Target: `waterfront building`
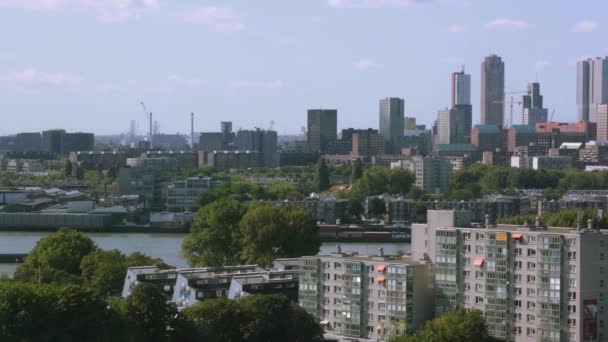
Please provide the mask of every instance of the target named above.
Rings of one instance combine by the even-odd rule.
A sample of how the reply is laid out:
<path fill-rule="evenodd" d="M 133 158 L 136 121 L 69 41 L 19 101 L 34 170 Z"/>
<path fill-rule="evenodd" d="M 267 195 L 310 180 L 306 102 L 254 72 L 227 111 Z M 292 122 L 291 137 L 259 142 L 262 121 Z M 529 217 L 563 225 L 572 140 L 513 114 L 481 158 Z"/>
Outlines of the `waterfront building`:
<path fill-rule="evenodd" d="M 169 211 L 195 211 L 198 207 L 196 202 L 200 195 L 210 190 L 214 184 L 213 179 L 209 177 L 190 177 L 186 178 L 181 178 L 173 180 L 167 187 L 168 189 L 166 206 Z"/>
<path fill-rule="evenodd" d="M 385 256 L 381 249 L 378 256 L 365 256 L 354 253 L 343 253 L 339 248 L 337 253 L 329 255 L 304 257 L 293 259 L 277 259 L 272 266 L 278 270 L 297 270 L 299 281 L 299 304 L 319 321 L 325 330 L 325 337 L 330 339 L 366 341 L 387 341 L 394 337 L 411 334 L 422 326 L 428 320 L 432 318 L 433 306 L 428 304 L 433 303 L 433 289 L 427 285 L 432 273 L 430 264 L 412 260 L 407 257 Z"/>
<path fill-rule="evenodd" d="M 601 341 L 608 335 L 607 312 L 603 309 L 608 295 L 606 284 L 607 252 L 608 236 L 593 227 L 591 223 L 582 223 L 582 229 L 546 227 L 540 222 L 530 222 L 525 226 L 486 224 L 480 228 L 471 227 L 469 211 L 430 210 L 426 224 L 412 224 L 412 259 L 433 263 L 435 271 L 435 316 L 452 311 L 458 307 L 481 310 L 485 316 L 490 334 L 499 339 L 510 341 Z"/>

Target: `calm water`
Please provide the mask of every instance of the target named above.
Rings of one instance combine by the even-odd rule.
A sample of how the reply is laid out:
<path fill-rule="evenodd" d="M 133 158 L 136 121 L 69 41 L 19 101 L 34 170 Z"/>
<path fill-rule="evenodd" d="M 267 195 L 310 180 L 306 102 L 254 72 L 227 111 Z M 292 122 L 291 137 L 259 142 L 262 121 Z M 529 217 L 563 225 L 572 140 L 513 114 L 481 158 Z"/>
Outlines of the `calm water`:
<path fill-rule="evenodd" d="M 101 249 L 117 249 L 127 254 L 137 251 L 163 259 L 166 263 L 180 267 L 187 267 L 186 261 L 181 258 L 179 254 L 181 243 L 186 235 L 180 234 L 128 234 L 94 233 L 89 235 Z M 15 233 L 0 232 L 0 253 L 29 253 L 39 240 L 50 233 Z M 410 252 L 410 244 L 404 243 L 340 243 L 343 252 L 357 251 L 361 254 L 372 255 L 378 254 L 378 248 L 384 248 L 385 254 L 394 254 L 399 251 Z M 320 254 L 328 254 L 336 251 L 337 243 L 322 243 Z M 0 264 L 0 273 L 13 274 L 18 265 L 12 264 Z"/>

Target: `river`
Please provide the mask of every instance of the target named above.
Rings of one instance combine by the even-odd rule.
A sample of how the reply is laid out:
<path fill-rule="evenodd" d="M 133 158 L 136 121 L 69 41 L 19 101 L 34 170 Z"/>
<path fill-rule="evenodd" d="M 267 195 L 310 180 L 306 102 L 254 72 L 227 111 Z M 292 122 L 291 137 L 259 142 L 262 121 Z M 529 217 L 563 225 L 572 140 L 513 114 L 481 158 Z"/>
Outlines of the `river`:
<path fill-rule="evenodd" d="M 187 267 L 186 261 L 180 257 L 180 249 L 184 234 L 142 234 L 92 233 L 88 235 L 94 240 L 98 247 L 105 249 L 117 249 L 126 254 L 139 251 L 151 256 L 163 259 L 166 263 L 180 267 Z M 395 254 L 399 251 L 410 252 L 410 243 L 332 243 L 323 243 L 319 254 L 329 254 L 336 251 L 336 245 L 341 245 L 343 252 L 355 251 L 365 255 L 373 255 L 378 254 L 378 248 L 384 248 L 384 254 Z M 45 233 L 0 232 L 0 254 L 7 253 L 29 253 L 40 239 L 51 233 Z M 0 274 L 5 273 L 12 275 L 16 268 L 17 264 L 0 264 Z"/>

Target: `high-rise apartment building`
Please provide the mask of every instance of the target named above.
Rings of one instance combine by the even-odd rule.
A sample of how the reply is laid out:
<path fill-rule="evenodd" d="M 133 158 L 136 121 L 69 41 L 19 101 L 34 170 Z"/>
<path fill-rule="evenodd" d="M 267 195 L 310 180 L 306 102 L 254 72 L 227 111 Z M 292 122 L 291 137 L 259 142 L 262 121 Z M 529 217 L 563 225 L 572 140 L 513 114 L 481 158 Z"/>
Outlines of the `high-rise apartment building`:
<path fill-rule="evenodd" d="M 596 58 L 579 61 L 577 65 L 577 102 L 579 113 L 579 121 L 596 122 L 597 105 L 608 104 L 608 57 L 598 57 Z"/>
<path fill-rule="evenodd" d="M 395 147 L 400 138 L 404 136 L 404 99 L 398 98 L 386 98 L 380 100 L 379 115 L 379 132 L 384 138 L 386 142 L 390 144 L 391 150 Z"/>
<path fill-rule="evenodd" d="M 300 306 L 316 318 L 324 328 L 326 338 L 331 340 L 368 341 L 388 341 L 395 337 L 413 333 L 432 317 L 433 289 L 427 285 L 431 272 L 431 266 L 427 263 L 413 261 L 406 257 L 384 256 L 382 251 L 379 256 L 365 256 L 354 253 L 342 253 L 339 249 L 337 254 L 276 260 L 272 266 L 278 271 L 298 270 L 299 290 L 298 296 Z"/>
<path fill-rule="evenodd" d="M 458 105 L 471 105 L 471 76 L 463 71 L 452 73 L 451 84 L 451 89 L 452 93 L 451 100 L 451 107 Z"/>
<path fill-rule="evenodd" d="M 428 210 L 426 224 L 412 224 L 412 259 L 432 262 L 435 270 L 435 315 L 449 312 L 458 307 L 481 310 L 484 314 L 490 334 L 502 340 L 519 342 L 528 341 L 603 341 L 608 335 L 608 313 L 605 309 L 608 292 L 608 251 L 608 235 L 591 227 L 592 223 L 581 223 L 581 229 L 545 227 L 541 222 L 530 222 L 525 226 L 502 225 L 494 226 L 487 223 L 480 228 L 472 228 L 469 211 Z"/>
<path fill-rule="evenodd" d="M 405 126 L 405 130 L 415 130 L 417 129 L 416 118 L 414 117 L 405 117 L 405 122 L 404 120 Z"/>
<path fill-rule="evenodd" d="M 495 55 L 490 55 L 484 59 L 481 65 L 481 105 L 480 109 L 481 117 L 481 124 L 492 124 L 502 128 L 504 124 L 504 86 L 505 82 L 504 75 L 504 63 L 500 57 Z"/>
<path fill-rule="evenodd" d="M 308 116 L 307 123 L 308 127 L 307 134 L 307 139 L 309 147 L 312 151 L 324 153 L 326 152 L 328 144 L 329 143 L 337 139 L 337 110 L 333 109 L 312 109 L 308 111 Z"/>

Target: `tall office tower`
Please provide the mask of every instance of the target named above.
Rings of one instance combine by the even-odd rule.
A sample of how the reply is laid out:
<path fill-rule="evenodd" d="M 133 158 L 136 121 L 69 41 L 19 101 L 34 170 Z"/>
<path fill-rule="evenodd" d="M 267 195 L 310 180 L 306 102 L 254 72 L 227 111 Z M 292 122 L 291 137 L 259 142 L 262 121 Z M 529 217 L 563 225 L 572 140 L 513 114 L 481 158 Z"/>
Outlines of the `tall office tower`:
<path fill-rule="evenodd" d="M 54 130 L 48 130 L 42 132 L 42 151 L 47 152 L 58 154 L 63 154 L 64 137 L 66 133 L 65 130 L 59 129 Z"/>
<path fill-rule="evenodd" d="M 490 55 L 484 59 L 481 65 L 481 105 L 480 109 L 482 125 L 491 124 L 497 125 L 501 129 L 504 124 L 504 64 L 500 56 Z"/>
<path fill-rule="evenodd" d="M 471 75 L 465 74 L 464 69 L 459 72 L 452 73 L 452 77 L 451 82 L 452 88 L 451 107 L 454 107 L 456 105 L 471 105 Z"/>
<path fill-rule="evenodd" d="M 471 143 L 472 117 L 472 105 L 468 104 L 461 104 L 459 105 L 455 105 L 450 111 L 450 144 L 467 144 Z"/>
<path fill-rule="evenodd" d="M 601 58 L 599 57 L 589 61 L 589 74 L 590 78 L 589 93 L 589 117 L 591 122 L 596 122 L 596 114 L 599 105 L 608 104 L 608 57 Z"/>
<path fill-rule="evenodd" d="M 584 60 L 577 63 L 577 99 L 578 113 L 579 121 L 589 122 L 589 90 L 590 83 L 589 64 L 589 60 Z"/>
<path fill-rule="evenodd" d="M 467 144 L 471 143 L 472 117 L 472 105 L 457 105 L 450 109 L 445 109 L 438 111 L 437 126 L 437 134 L 435 140 L 435 144 Z"/>
<path fill-rule="evenodd" d="M 608 57 L 597 57 L 597 58 L 579 61 L 577 67 L 577 102 L 580 121 L 596 122 L 597 105 L 608 104 Z"/>
<path fill-rule="evenodd" d="M 328 143 L 337 139 L 337 109 L 310 109 L 308 112 L 307 126 L 308 124 L 307 139 L 309 147 L 312 151 L 317 151 L 322 153 L 326 152 Z"/>
<path fill-rule="evenodd" d="M 548 109 L 543 108 L 543 97 L 540 93 L 540 85 L 538 82 L 528 83 L 528 90 L 527 94 L 523 96 L 523 109 L 521 121 L 523 125 L 527 125 L 534 126 L 539 122 L 547 122 L 548 118 Z"/>
<path fill-rule="evenodd" d="M 80 151 L 92 151 L 94 148 L 94 133 L 86 133 L 78 132 L 76 133 L 65 133 L 63 140 L 63 153 L 66 153 Z"/>
<path fill-rule="evenodd" d="M 450 144 L 450 125 L 451 121 L 450 116 L 450 110 L 446 108 L 438 111 L 437 120 L 437 133 L 435 137 L 435 144 Z"/>
<path fill-rule="evenodd" d="M 400 138 L 404 136 L 404 99 L 398 98 L 386 98 L 380 100 L 379 117 L 379 131 L 389 146 L 389 151 L 393 151 L 399 148 L 397 145 Z"/>

